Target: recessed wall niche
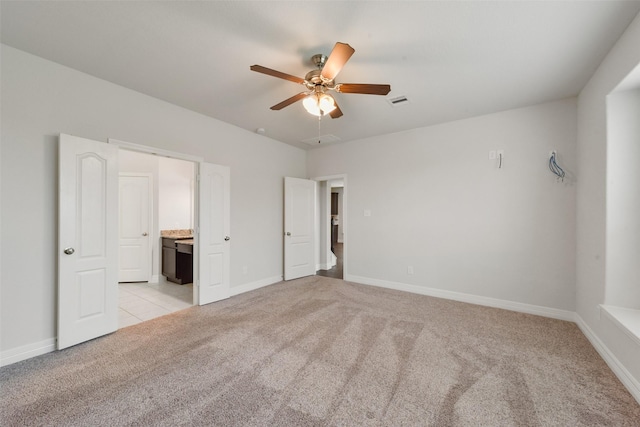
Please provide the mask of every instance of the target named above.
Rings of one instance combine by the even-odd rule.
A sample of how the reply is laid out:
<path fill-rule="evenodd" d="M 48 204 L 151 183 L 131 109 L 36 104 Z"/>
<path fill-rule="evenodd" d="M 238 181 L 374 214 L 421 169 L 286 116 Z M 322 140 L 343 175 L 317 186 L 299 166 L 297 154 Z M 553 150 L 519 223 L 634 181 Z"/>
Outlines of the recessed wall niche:
<path fill-rule="evenodd" d="M 607 96 L 607 127 L 606 244 L 606 282 L 605 305 L 640 310 L 640 64 Z"/>

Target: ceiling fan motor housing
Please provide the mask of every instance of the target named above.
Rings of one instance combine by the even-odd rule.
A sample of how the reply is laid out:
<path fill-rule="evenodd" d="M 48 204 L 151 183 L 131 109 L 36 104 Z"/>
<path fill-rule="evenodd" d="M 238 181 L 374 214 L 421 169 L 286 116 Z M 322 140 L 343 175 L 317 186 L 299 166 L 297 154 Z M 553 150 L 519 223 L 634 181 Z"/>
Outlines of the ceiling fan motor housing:
<path fill-rule="evenodd" d="M 326 63 L 328 59 L 328 56 L 321 54 L 316 54 L 311 57 L 311 62 L 318 68 L 315 70 L 313 70 L 307 73 L 305 77 L 305 84 L 309 89 L 313 89 L 318 86 L 321 85 L 331 90 L 335 85 L 334 80 L 329 80 L 325 78 L 321 75 L 323 68 Z"/>
<path fill-rule="evenodd" d="M 334 80 L 328 80 L 324 79 L 321 75 L 322 69 L 316 69 L 318 70 L 313 70 L 309 72 L 305 75 L 305 81 L 308 88 L 312 89 L 316 86 L 320 85 L 324 86 L 328 88 L 332 88 L 335 84 Z"/>

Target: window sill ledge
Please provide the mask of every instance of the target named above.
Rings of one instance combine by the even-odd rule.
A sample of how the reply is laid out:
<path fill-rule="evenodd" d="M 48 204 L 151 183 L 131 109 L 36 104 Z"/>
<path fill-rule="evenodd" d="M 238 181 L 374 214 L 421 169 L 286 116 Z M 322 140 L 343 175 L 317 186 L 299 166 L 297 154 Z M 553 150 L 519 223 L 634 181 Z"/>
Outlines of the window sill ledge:
<path fill-rule="evenodd" d="M 601 305 L 602 310 L 609 319 L 610 319 L 639 345 L 640 345 L 640 310 L 626 308 L 615 306 L 605 305 Z"/>

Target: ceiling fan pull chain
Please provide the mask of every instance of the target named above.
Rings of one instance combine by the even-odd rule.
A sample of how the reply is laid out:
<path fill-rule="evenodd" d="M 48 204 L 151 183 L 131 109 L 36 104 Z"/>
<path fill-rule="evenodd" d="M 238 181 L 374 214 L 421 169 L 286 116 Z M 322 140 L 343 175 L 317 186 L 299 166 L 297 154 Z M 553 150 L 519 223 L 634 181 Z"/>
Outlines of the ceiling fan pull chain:
<path fill-rule="evenodd" d="M 322 115 L 321 115 L 319 116 L 318 117 L 318 144 L 322 143 L 321 142 L 321 121 Z"/>

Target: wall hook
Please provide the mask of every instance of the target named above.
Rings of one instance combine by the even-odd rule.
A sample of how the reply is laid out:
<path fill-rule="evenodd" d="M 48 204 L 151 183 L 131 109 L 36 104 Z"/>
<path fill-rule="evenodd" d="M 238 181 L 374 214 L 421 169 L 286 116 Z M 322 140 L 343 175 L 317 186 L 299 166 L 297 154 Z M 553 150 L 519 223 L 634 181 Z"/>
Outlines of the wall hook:
<path fill-rule="evenodd" d="M 557 163 L 556 156 L 556 152 L 552 151 L 550 155 L 549 162 L 548 166 L 549 166 L 550 171 L 556 175 L 556 176 L 564 182 L 565 172 Z"/>

